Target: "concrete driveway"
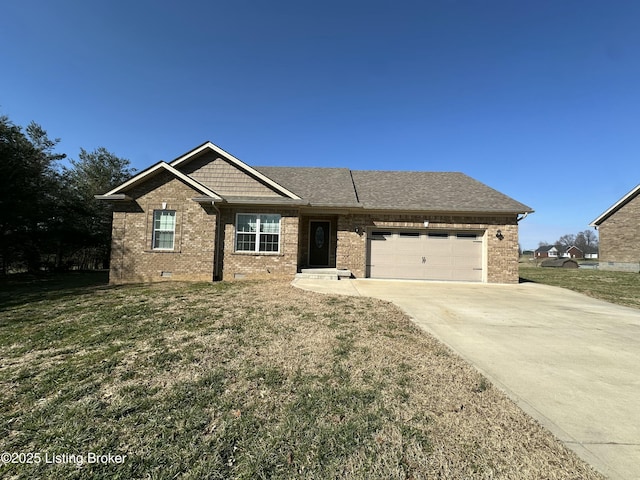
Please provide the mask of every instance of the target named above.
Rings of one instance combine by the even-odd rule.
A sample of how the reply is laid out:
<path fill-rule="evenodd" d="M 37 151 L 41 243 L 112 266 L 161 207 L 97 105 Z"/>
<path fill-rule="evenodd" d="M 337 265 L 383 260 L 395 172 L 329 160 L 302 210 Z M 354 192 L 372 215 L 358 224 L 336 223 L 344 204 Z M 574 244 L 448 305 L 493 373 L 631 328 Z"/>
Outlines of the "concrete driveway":
<path fill-rule="evenodd" d="M 537 420 L 586 461 L 610 478 L 640 479 L 640 311 L 603 302 L 564 289 L 531 283 L 507 285 L 369 280 L 344 280 L 336 281 L 296 279 L 294 285 L 301 288 L 326 293 L 368 296 L 391 301 L 403 309 L 418 325 L 438 338 L 474 365 L 523 409 Z"/>

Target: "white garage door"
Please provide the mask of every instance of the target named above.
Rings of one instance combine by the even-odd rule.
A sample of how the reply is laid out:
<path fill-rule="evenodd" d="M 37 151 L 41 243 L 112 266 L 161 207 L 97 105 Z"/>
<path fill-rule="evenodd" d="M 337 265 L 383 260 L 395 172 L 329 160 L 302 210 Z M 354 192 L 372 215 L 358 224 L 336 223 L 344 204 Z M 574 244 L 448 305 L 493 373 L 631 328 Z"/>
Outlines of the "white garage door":
<path fill-rule="evenodd" d="M 474 281 L 482 281 L 482 260 L 483 232 L 435 232 L 400 230 L 371 230 L 368 236 L 368 275 L 372 278 Z"/>

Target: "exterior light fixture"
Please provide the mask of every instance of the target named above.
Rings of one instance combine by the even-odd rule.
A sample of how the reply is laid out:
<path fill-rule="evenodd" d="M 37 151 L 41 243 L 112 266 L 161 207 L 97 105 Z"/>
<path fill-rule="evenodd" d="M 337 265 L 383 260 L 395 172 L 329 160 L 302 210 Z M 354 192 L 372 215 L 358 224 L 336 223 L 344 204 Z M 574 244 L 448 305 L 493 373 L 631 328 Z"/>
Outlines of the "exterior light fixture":
<path fill-rule="evenodd" d="M 498 240 L 503 240 L 504 236 L 501 231 L 502 230 L 498 229 L 496 234 L 496 238 L 500 239 Z"/>

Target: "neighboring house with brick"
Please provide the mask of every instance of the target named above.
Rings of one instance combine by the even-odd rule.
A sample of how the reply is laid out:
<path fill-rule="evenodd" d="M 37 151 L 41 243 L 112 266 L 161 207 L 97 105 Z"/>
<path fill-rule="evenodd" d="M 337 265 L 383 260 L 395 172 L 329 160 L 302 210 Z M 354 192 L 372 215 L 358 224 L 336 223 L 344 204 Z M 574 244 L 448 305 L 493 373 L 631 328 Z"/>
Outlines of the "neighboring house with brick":
<path fill-rule="evenodd" d="M 572 258 L 583 259 L 584 257 L 584 252 L 579 248 L 574 245 L 571 246 L 567 248 L 562 256 L 564 258 Z"/>
<path fill-rule="evenodd" d="M 599 233 L 599 268 L 605 270 L 615 270 L 640 272 L 640 185 L 638 185 L 593 221 L 590 225 L 598 229 Z"/>
<path fill-rule="evenodd" d="M 518 221 L 532 210 L 527 206 L 461 173 L 439 172 L 366 171 L 343 168 L 279 167 L 252 167 L 208 141 L 169 163 L 159 162 L 107 193 L 96 197 L 113 203 L 113 230 L 110 283 L 169 280 L 229 280 L 245 278 L 290 278 L 307 267 L 334 268 L 348 271 L 355 277 L 449 280 L 507 283 L 518 283 Z"/>
<path fill-rule="evenodd" d="M 564 253 L 560 254 L 560 258 L 585 259 L 598 259 L 598 249 L 594 247 L 589 246 L 585 246 L 582 248 L 573 245 L 564 250 Z"/>
<path fill-rule="evenodd" d="M 558 258 L 561 254 L 561 253 L 558 247 L 553 245 L 547 245 L 541 246 L 535 250 L 535 259 Z"/>

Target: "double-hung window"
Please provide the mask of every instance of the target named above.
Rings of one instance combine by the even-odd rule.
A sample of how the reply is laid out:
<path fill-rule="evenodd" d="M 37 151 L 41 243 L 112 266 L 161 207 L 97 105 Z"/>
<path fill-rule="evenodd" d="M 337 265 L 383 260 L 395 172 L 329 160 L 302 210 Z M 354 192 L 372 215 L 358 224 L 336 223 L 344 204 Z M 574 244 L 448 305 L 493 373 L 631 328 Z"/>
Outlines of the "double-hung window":
<path fill-rule="evenodd" d="M 236 221 L 236 252 L 268 252 L 279 253 L 280 229 L 280 224 L 281 216 L 277 214 L 238 214 Z"/>
<path fill-rule="evenodd" d="M 176 217 L 176 211 L 170 210 L 154 210 L 153 227 L 153 250 L 173 250 L 174 248 Z"/>

